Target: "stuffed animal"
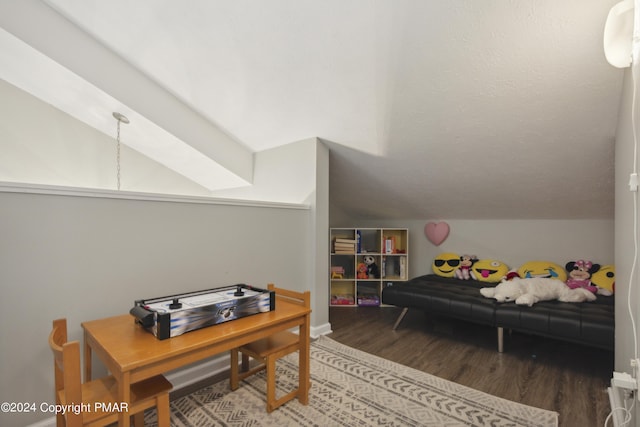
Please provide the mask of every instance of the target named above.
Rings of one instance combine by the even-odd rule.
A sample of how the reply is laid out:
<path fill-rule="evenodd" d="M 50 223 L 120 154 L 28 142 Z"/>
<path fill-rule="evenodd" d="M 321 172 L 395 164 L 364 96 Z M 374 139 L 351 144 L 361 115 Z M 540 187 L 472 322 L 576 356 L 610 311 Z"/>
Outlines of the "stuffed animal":
<path fill-rule="evenodd" d="M 590 279 L 592 274 L 599 270 L 600 266 L 599 264 L 594 264 L 590 261 L 578 260 L 568 262 L 565 267 L 568 273 L 568 278 L 566 282 L 567 286 L 573 289 L 581 287 L 586 289 L 596 294 L 597 288 L 591 285 Z"/>
<path fill-rule="evenodd" d="M 369 278 L 380 278 L 380 272 L 375 260 L 375 256 L 367 255 L 362 258 L 364 262 L 367 266 L 367 274 Z"/>
<path fill-rule="evenodd" d="M 462 280 L 469 280 L 471 277 L 470 272 L 473 264 L 478 261 L 477 257 L 474 255 L 465 255 L 460 256 L 460 263 L 458 267 L 455 271 L 455 277 Z"/>
<path fill-rule="evenodd" d="M 517 271 L 517 270 L 512 269 L 511 271 L 510 269 L 504 277 L 502 277 L 501 281 L 507 281 L 511 280 L 515 278 L 519 278 L 520 277 Z"/>
<path fill-rule="evenodd" d="M 357 279 L 366 279 L 368 278 L 367 271 L 367 265 L 364 263 L 359 263 L 357 267 Z"/>
<path fill-rule="evenodd" d="M 592 301 L 596 299 L 595 294 L 583 288 L 571 289 L 563 282 L 556 279 L 542 278 L 514 278 L 509 281 L 503 281 L 495 287 L 481 288 L 480 293 L 487 298 L 494 298 L 498 303 L 515 301 L 516 305 L 524 305 L 531 306 L 540 301 L 553 300 L 557 300 L 565 302 L 577 302 Z"/>
<path fill-rule="evenodd" d="M 600 270 L 600 265 L 592 263 L 591 261 L 579 260 L 568 262 L 565 267 L 569 276 L 566 282 L 567 286 L 572 289 L 579 288 L 584 288 L 591 292 L 607 296 L 612 295 L 612 292 L 604 288 L 600 288 L 593 283 L 591 279 L 593 274 L 594 274 Z"/>

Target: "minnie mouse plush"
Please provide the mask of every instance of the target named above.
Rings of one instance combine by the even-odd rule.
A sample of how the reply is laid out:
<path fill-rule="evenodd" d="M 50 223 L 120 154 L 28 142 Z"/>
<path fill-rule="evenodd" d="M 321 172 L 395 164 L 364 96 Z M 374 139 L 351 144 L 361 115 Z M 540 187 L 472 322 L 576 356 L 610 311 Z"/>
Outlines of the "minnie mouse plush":
<path fill-rule="evenodd" d="M 591 276 L 599 270 L 601 265 L 597 264 L 594 264 L 590 261 L 579 260 L 577 261 L 572 261 L 567 263 L 565 267 L 569 276 L 566 283 L 571 289 L 580 288 L 585 288 L 591 292 L 606 295 L 607 290 L 599 288 L 591 283 Z"/>
<path fill-rule="evenodd" d="M 456 278 L 463 280 L 468 280 L 472 277 L 470 277 L 471 268 L 474 263 L 478 261 L 477 257 L 474 255 L 465 255 L 460 256 L 460 262 L 459 266 L 454 273 Z"/>

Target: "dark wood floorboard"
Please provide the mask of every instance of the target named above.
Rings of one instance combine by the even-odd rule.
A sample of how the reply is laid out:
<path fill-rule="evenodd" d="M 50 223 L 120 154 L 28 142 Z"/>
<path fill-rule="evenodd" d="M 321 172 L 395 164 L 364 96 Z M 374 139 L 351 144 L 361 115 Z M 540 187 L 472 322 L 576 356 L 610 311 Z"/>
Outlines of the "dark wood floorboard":
<path fill-rule="evenodd" d="M 396 332 L 392 331 L 392 327 L 401 309 L 394 307 L 362 307 L 358 308 L 332 307 L 329 312 L 332 331 L 329 337 L 346 345 L 487 393 L 524 404 L 559 412 L 559 426 L 566 427 L 602 426 L 610 410 L 607 390 L 613 370 L 614 360 L 612 352 L 519 333 L 505 334 L 505 353 L 497 353 L 497 332 L 492 328 L 441 317 L 430 317 L 417 310 L 410 310 Z"/>

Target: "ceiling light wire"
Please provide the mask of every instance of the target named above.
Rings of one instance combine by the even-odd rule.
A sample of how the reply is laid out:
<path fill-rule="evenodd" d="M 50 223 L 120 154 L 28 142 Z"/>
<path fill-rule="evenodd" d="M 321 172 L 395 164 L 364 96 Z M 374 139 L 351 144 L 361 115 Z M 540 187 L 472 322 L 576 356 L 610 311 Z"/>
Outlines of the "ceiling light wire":
<path fill-rule="evenodd" d="M 116 150 L 116 164 L 117 186 L 118 192 L 121 188 L 121 171 L 120 154 L 121 150 L 120 133 L 121 123 L 127 124 L 130 123 L 128 118 L 122 114 L 118 112 L 113 112 L 113 116 L 117 121 L 117 136 L 116 141 L 117 139 Z"/>

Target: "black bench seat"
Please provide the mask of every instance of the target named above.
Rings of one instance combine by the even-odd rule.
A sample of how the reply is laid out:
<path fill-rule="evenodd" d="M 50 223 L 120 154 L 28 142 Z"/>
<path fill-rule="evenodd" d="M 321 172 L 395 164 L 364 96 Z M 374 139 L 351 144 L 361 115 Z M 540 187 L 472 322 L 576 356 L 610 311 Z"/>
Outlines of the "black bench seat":
<path fill-rule="evenodd" d="M 556 301 L 545 301 L 536 303 L 532 307 L 515 305 L 515 303 L 498 303 L 493 299 L 483 297 L 479 292 L 481 288 L 494 286 L 498 283 L 491 283 L 442 277 L 431 274 L 417 277 L 406 282 L 395 284 L 384 289 L 382 295 L 382 303 L 404 308 L 392 328 L 397 329 L 409 308 L 418 309 L 431 313 L 496 327 L 498 336 L 498 351 L 503 352 L 503 332 L 505 328 L 511 330 L 553 338 L 613 351 L 615 326 L 614 297 L 598 296 L 595 302 L 567 303 Z"/>

